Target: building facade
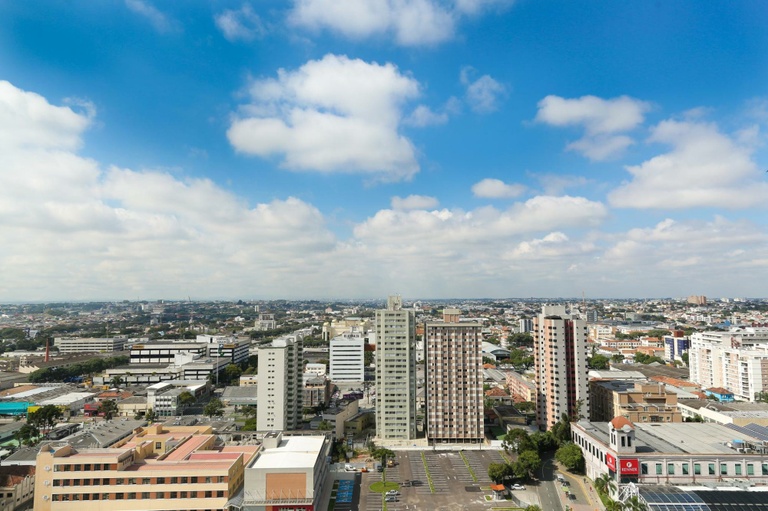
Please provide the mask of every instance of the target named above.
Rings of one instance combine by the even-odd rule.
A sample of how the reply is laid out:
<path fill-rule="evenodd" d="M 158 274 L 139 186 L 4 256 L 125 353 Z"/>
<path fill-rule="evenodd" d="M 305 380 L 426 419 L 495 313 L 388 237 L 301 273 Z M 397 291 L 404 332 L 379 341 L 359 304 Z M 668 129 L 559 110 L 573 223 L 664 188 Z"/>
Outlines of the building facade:
<path fill-rule="evenodd" d="M 127 339 L 123 337 L 113 338 L 88 338 L 66 337 L 54 338 L 54 347 L 58 348 L 61 354 L 70 353 L 101 352 L 118 352 L 124 350 Z"/>
<path fill-rule="evenodd" d="M 362 331 L 354 329 L 351 331 L 331 339 L 330 344 L 330 379 L 335 382 L 360 382 L 364 381 L 364 359 L 365 339 Z"/>
<path fill-rule="evenodd" d="M 585 321 L 567 314 L 565 306 L 542 306 L 542 312 L 534 320 L 534 369 L 537 387 L 537 422 L 540 428 L 549 429 L 557 423 L 564 413 L 569 417 L 582 416 L 589 416 L 588 367 L 587 325 Z"/>
<path fill-rule="evenodd" d="M 683 416 L 677 405 L 678 397 L 676 393 L 666 391 L 664 384 L 645 381 L 607 380 L 591 380 L 589 384 L 590 388 L 590 419 L 594 422 L 609 421 L 616 417 L 624 417 L 635 423 L 675 423 L 683 421 Z"/>
<path fill-rule="evenodd" d="M 416 360 L 414 351 L 415 337 L 415 319 L 413 311 L 403 309 L 400 296 L 389 296 L 386 309 L 376 310 L 375 325 L 377 342 L 376 349 L 376 436 L 382 440 L 410 440 L 416 437 Z"/>
<path fill-rule="evenodd" d="M 430 442 L 480 442 L 484 437 L 483 414 L 483 380 L 481 324 L 472 322 L 459 322 L 460 311 L 456 309 L 444 309 L 443 322 L 429 322 L 425 324 L 426 398 L 426 417 L 427 437 Z"/>
<path fill-rule="evenodd" d="M 302 335 L 290 335 L 273 340 L 270 346 L 259 348 L 258 373 L 259 377 L 258 392 L 257 428 L 262 431 L 277 431 L 297 429 L 302 416 L 303 406 L 303 346 Z"/>

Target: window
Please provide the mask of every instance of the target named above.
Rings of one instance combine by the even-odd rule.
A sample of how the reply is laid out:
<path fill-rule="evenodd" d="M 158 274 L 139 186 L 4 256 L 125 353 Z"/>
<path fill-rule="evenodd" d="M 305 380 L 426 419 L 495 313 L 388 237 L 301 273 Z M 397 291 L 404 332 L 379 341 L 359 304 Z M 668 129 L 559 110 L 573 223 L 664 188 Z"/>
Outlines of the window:
<path fill-rule="evenodd" d="M 728 475 L 727 464 L 723 463 L 721 464 L 720 465 L 720 474 L 723 475 Z"/>
<path fill-rule="evenodd" d="M 762 475 L 768 475 L 768 464 L 764 463 L 762 465 Z"/>
<path fill-rule="evenodd" d="M 674 475 L 675 473 L 675 467 L 673 463 L 668 463 L 667 466 L 667 475 Z"/>
<path fill-rule="evenodd" d="M 648 464 L 646 463 L 641 463 L 641 474 L 643 475 L 647 475 L 648 473 Z"/>
<path fill-rule="evenodd" d="M 661 463 L 656 463 L 656 475 L 662 475 L 663 471 L 663 468 Z"/>
<path fill-rule="evenodd" d="M 736 464 L 735 467 L 735 475 L 739 476 L 742 475 L 742 465 L 740 464 Z"/>
<path fill-rule="evenodd" d="M 709 463 L 708 466 L 708 474 L 711 475 L 715 475 L 715 464 L 713 463 Z"/>
<path fill-rule="evenodd" d="M 747 465 L 747 475 L 749 476 L 754 475 L 754 465 L 750 463 L 748 464 Z"/>
<path fill-rule="evenodd" d="M 689 475 L 689 464 L 687 463 L 682 463 L 682 474 L 685 475 Z"/>
<path fill-rule="evenodd" d="M 148 492 L 142 492 L 141 497 L 143 499 L 150 499 L 150 493 Z"/>

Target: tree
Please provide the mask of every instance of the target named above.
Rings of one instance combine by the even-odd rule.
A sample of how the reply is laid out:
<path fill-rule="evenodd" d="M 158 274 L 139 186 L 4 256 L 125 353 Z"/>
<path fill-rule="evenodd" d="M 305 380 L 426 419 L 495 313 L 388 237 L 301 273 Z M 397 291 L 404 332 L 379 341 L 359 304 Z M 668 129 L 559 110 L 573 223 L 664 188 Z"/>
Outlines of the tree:
<path fill-rule="evenodd" d="M 248 405 L 241 408 L 241 412 L 247 417 L 249 418 L 254 417 L 257 415 L 257 411 L 258 409 L 256 405 Z"/>
<path fill-rule="evenodd" d="M 45 433 L 49 432 L 56 424 L 58 422 L 63 419 L 63 413 L 60 408 L 54 405 L 46 405 L 38 409 L 28 415 L 28 423 L 34 426 Z"/>
<path fill-rule="evenodd" d="M 36 426 L 29 424 L 24 424 L 19 429 L 14 432 L 14 436 L 17 441 L 20 445 L 33 445 L 40 435 L 40 431 Z"/>
<path fill-rule="evenodd" d="M 195 396 L 189 391 L 185 390 L 179 396 L 179 402 L 184 409 L 194 404 L 196 400 Z"/>
<path fill-rule="evenodd" d="M 576 444 L 569 442 L 560 447 L 556 452 L 555 455 L 556 460 L 572 472 L 581 472 L 584 468 L 584 459 L 582 451 Z"/>
<path fill-rule="evenodd" d="M 681 359 L 686 366 L 690 365 L 689 364 L 689 354 L 690 353 L 686 352 L 681 355 Z"/>
<path fill-rule="evenodd" d="M 108 399 L 102 401 L 99 405 L 98 412 L 103 415 L 105 420 L 110 421 L 118 412 L 118 408 L 117 403 L 113 400 Z"/>
<path fill-rule="evenodd" d="M 520 478 L 531 478 L 535 472 L 541 468 L 542 462 L 538 453 L 532 450 L 528 450 L 519 454 L 517 461 L 512 464 L 512 468 L 514 476 Z"/>
<path fill-rule="evenodd" d="M 520 429 L 512 429 L 505 435 L 502 446 L 506 452 L 512 451 L 513 452 L 520 453 L 524 451 L 536 449 L 536 446 L 530 438 L 526 430 Z"/>
<path fill-rule="evenodd" d="M 556 440 L 559 446 L 566 442 L 570 440 L 570 422 L 569 418 L 567 414 L 563 413 L 561 417 L 560 421 L 553 426 L 552 431 L 553 436 Z"/>
<path fill-rule="evenodd" d="M 326 420 L 322 420 L 319 424 L 318 426 L 318 430 L 323 431 L 329 431 L 333 428 L 330 422 Z"/>
<path fill-rule="evenodd" d="M 211 417 L 223 415 L 224 406 L 219 398 L 212 398 L 206 405 L 203 411 L 204 415 Z"/>
<path fill-rule="evenodd" d="M 122 376 L 118 375 L 116 375 L 112 377 L 111 381 L 111 385 L 114 387 L 119 389 L 121 385 L 125 382 Z"/>
<path fill-rule="evenodd" d="M 536 407 L 535 403 L 528 401 L 522 401 L 524 402 L 515 403 L 514 407 L 520 412 L 525 412 L 534 411 Z"/>
<path fill-rule="evenodd" d="M 512 476 L 513 472 L 509 464 L 501 463 L 491 463 L 488 468 L 488 474 L 489 478 L 497 484 L 501 483 Z"/>
<path fill-rule="evenodd" d="M 229 364 L 225 367 L 224 371 L 224 377 L 225 381 L 231 384 L 238 381 L 239 378 L 242 373 L 242 369 L 238 365 L 234 364 Z"/>
<path fill-rule="evenodd" d="M 533 504 L 529 505 L 525 508 L 525 511 L 542 511 L 541 507 L 537 505 Z"/>
<path fill-rule="evenodd" d="M 600 493 L 605 495 L 609 495 L 613 493 L 616 489 L 616 485 L 614 481 L 611 477 L 609 473 L 605 473 L 600 476 L 594 480 L 594 485 L 596 490 Z"/>
<path fill-rule="evenodd" d="M 157 416 L 155 412 L 152 408 L 148 408 L 146 413 L 145 416 L 145 420 L 150 423 L 156 422 Z"/>
<path fill-rule="evenodd" d="M 610 360 L 607 356 L 600 354 L 594 354 L 588 361 L 588 366 L 592 369 L 599 370 L 603 370 L 608 369 Z"/>
<path fill-rule="evenodd" d="M 538 431 L 530 435 L 531 440 L 534 444 L 538 452 L 541 453 L 552 451 L 556 449 L 558 444 L 551 431 L 543 432 Z"/>
<path fill-rule="evenodd" d="M 632 496 L 626 500 L 623 504 L 623 511 L 647 511 L 647 505 L 639 500 L 638 496 Z"/>
<path fill-rule="evenodd" d="M 611 362 L 616 363 L 622 363 L 624 360 L 624 355 L 619 353 L 615 354 L 614 353 L 611 357 Z"/>

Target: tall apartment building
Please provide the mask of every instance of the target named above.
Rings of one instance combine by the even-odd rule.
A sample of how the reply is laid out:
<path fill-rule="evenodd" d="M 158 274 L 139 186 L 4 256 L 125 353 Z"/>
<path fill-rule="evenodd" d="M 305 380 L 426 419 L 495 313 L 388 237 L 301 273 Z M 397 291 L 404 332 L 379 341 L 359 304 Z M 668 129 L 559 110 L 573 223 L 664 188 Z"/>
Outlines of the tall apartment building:
<path fill-rule="evenodd" d="M 442 322 L 429 322 L 425 324 L 426 396 L 426 416 L 427 436 L 430 442 L 480 442 L 484 437 L 483 410 L 483 381 L 481 324 L 473 322 L 460 322 L 460 311 L 456 309 L 444 309 Z"/>
<path fill-rule="evenodd" d="M 303 337 L 299 335 L 290 335 L 273 340 L 271 345 L 259 348 L 258 370 L 259 378 L 257 397 L 259 405 L 257 412 L 257 428 L 261 431 L 277 431 L 297 429 L 301 418 L 303 403 Z"/>
<path fill-rule="evenodd" d="M 403 309 L 400 296 L 389 296 L 386 309 L 376 310 L 375 325 L 377 339 L 376 352 L 376 436 L 382 440 L 410 440 L 416 437 L 416 361 L 414 352 L 415 336 L 415 319 L 413 311 Z"/>
<path fill-rule="evenodd" d="M 364 381 L 364 360 L 365 338 L 363 332 L 355 327 L 350 331 L 334 338 L 330 342 L 330 379 L 335 382 L 360 382 Z"/>
<path fill-rule="evenodd" d="M 587 328 L 586 321 L 567 314 L 565 306 L 542 306 L 542 312 L 534 320 L 534 365 L 537 388 L 537 422 L 539 427 L 548 429 L 558 422 L 563 413 L 572 418 L 578 414 L 589 417 L 588 371 L 587 360 L 589 354 L 587 343 Z"/>
<path fill-rule="evenodd" d="M 733 393 L 736 399 L 754 401 L 756 394 L 768 388 L 768 328 L 745 327 L 747 328 L 734 328 L 727 332 L 697 332 L 692 335 L 689 353 L 690 380 L 700 384 L 705 388 L 718 387 L 724 388 Z"/>

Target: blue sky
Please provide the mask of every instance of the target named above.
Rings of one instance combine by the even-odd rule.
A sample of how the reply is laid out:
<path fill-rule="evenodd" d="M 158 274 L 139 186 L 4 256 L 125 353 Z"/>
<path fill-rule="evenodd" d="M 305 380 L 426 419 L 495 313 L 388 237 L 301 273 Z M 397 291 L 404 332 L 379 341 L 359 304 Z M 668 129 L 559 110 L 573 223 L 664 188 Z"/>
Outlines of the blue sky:
<path fill-rule="evenodd" d="M 768 120 L 768 7 L 762 2 L 574 2 L 519 0 L 331 0 L 178 2 L 141 0 L 89 2 L 0 2 L 0 301 L 47 300 L 217 298 L 357 298 L 399 293 L 407 297 L 566 297 L 763 296 L 768 265 L 766 124 Z"/>

